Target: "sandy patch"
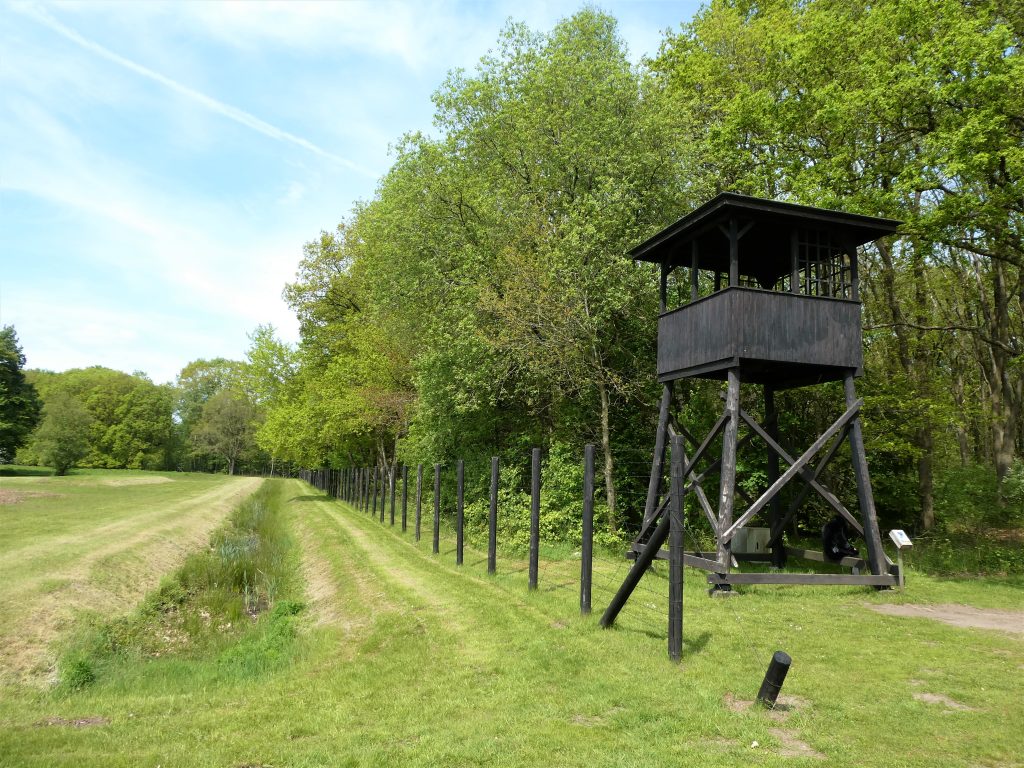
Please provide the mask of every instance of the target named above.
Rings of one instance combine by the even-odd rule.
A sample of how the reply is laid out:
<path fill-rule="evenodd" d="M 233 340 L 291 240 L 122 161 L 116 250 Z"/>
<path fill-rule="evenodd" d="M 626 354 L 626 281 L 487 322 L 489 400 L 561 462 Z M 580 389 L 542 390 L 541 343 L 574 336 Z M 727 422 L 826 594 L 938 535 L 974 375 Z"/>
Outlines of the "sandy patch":
<path fill-rule="evenodd" d="M 98 716 L 74 719 L 68 719 L 58 716 L 47 718 L 34 724 L 36 727 L 57 726 L 67 726 L 77 728 L 105 725 L 109 724 L 110 720 L 106 718 Z"/>
<path fill-rule="evenodd" d="M 975 709 L 959 702 L 943 694 L 919 692 L 912 695 L 915 700 L 930 704 L 941 705 L 949 710 L 964 711 L 976 711 Z"/>
<path fill-rule="evenodd" d="M 30 499 L 39 498 L 58 498 L 59 494 L 31 491 L 16 491 L 8 489 L 0 489 L 0 505 L 7 504 L 13 504 Z"/>
<path fill-rule="evenodd" d="M 810 707 L 810 702 L 803 697 L 780 694 L 777 699 L 773 709 L 762 708 L 771 719 L 780 722 L 784 720 L 790 712 L 806 710 Z M 727 693 L 722 701 L 732 712 L 748 712 L 755 704 L 754 700 L 736 698 L 732 693 Z"/>
<path fill-rule="evenodd" d="M 793 732 L 779 728 L 773 728 L 768 731 L 773 737 L 779 740 L 781 746 L 778 752 L 781 756 L 786 757 L 821 759 L 825 759 L 826 755 L 816 750 L 805 742 L 796 737 Z"/>
<path fill-rule="evenodd" d="M 148 485 L 161 484 L 173 482 L 171 478 L 160 476 L 143 476 L 141 477 L 109 478 L 102 480 L 102 485 L 115 487 L 141 485 Z"/>
<path fill-rule="evenodd" d="M 924 605 L 867 605 L 871 610 L 887 615 L 895 616 L 928 618 L 958 627 L 988 629 L 1024 635 L 1024 611 L 974 608 L 970 606 L 954 604 Z"/>

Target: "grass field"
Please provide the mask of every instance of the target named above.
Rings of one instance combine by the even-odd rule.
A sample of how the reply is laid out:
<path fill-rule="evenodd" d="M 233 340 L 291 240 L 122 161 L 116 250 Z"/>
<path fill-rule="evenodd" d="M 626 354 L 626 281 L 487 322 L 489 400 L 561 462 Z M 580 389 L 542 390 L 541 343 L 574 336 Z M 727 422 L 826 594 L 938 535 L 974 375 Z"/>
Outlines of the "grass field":
<path fill-rule="evenodd" d="M 611 631 L 578 614 L 577 559 L 543 562 L 539 591 L 527 592 L 524 563 L 502 558 L 497 576 L 487 576 L 483 553 L 469 548 L 463 568 L 454 566 L 453 541 L 444 539 L 438 557 L 430 554 L 429 534 L 421 543 L 295 481 L 275 481 L 274 495 L 299 553 L 305 611 L 280 663 L 254 671 L 225 666 L 226 650 L 113 659 L 92 684 L 75 691 L 40 688 L 8 674 L 0 698 L 0 765 L 213 766 L 551 765 L 556 766 L 937 766 L 1005 768 L 1024 765 L 1024 634 L 955 627 L 931 620 L 878 614 L 871 606 L 956 603 L 1019 612 L 1024 591 L 1020 582 L 941 581 L 915 575 L 906 594 L 846 588 L 756 587 L 725 601 L 707 598 L 700 574 L 687 572 L 683 663 L 666 660 L 664 576 L 651 574 Z M 6 580 L 20 586 L 23 599 L 3 603 L 5 644 L 31 626 L 29 604 L 50 594 L 40 585 L 70 561 L 121 586 L 121 606 L 101 601 L 92 607 L 103 612 L 127 611 L 160 576 L 145 571 L 148 524 L 125 529 L 124 546 L 112 553 L 111 514 L 95 510 L 120 493 L 168 492 L 167 505 L 178 504 L 168 482 L 115 486 L 76 475 L 90 520 L 78 519 L 70 506 L 64 522 L 14 520 L 26 500 L 0 508 L 17 536 L 1 539 Z M 751 705 L 771 654 L 781 647 L 794 658 L 780 709 L 770 712 Z M 595 577 L 595 612 L 600 612 L 625 565 L 601 559 Z M 211 478 L 180 480 L 223 502 L 227 488 Z M 18 567 L 7 565 L 7 552 L 22 552 Z M 151 563 L 155 572 L 174 567 L 170 559 Z M 17 486 L 52 492 L 41 480 Z M 78 593 L 58 585 L 60 603 Z M 206 517 L 211 530 L 223 512 Z M 272 619 L 268 610 L 253 626 Z"/>
<path fill-rule="evenodd" d="M 125 610 L 159 582 L 161 576 L 177 567 L 186 554 L 205 543 L 211 531 L 239 501 L 254 490 L 259 480 L 195 474 L 79 470 L 65 477 L 33 474 L 0 477 L 0 670 L 0 683 L 22 682 L 44 684 L 53 677 L 55 656 L 54 641 L 87 611 L 105 614 Z"/>

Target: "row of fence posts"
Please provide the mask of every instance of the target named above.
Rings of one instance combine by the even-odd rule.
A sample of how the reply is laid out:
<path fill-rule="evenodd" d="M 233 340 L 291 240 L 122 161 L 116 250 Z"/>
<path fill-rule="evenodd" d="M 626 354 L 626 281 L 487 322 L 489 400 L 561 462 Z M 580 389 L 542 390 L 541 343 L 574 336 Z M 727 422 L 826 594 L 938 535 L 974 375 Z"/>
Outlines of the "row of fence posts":
<path fill-rule="evenodd" d="M 396 478 L 380 465 L 372 467 L 304 470 L 299 473 L 300 478 L 322 491 L 345 501 L 359 510 L 385 521 L 387 502 L 390 495 L 390 525 L 395 526 L 396 510 Z M 593 553 L 594 444 L 586 444 L 584 454 L 580 596 L 580 609 L 583 614 L 591 613 Z M 535 447 L 532 451 L 529 556 L 529 590 L 537 590 L 540 534 L 541 450 Z M 487 563 L 487 573 L 496 574 L 499 473 L 499 458 L 491 457 L 491 465 Z M 462 566 L 464 559 L 464 460 L 456 462 L 456 564 Z M 441 507 L 441 464 L 434 464 L 433 489 L 432 554 L 439 554 Z M 423 498 L 423 464 L 417 464 L 414 505 L 414 539 L 420 542 Z M 407 532 L 409 497 L 409 466 L 403 464 L 401 471 L 400 525 L 403 533 Z"/>

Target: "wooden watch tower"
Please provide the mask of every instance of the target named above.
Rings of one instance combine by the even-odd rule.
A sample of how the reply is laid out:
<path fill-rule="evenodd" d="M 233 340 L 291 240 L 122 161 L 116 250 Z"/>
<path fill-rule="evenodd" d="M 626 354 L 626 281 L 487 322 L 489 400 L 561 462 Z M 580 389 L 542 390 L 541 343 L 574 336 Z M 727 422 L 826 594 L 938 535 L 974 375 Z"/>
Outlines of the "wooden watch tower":
<path fill-rule="evenodd" d="M 661 265 L 661 310 L 658 329 L 657 374 L 664 388 L 642 529 L 629 552 L 637 561 L 601 621 L 609 626 L 654 558 L 669 559 L 661 547 L 668 538 L 672 492 L 663 488 L 667 442 L 680 448 L 681 495 L 692 494 L 703 511 L 718 544 L 714 553 L 685 552 L 683 563 L 707 571 L 711 587 L 727 591 L 732 584 L 774 583 L 895 585 L 894 568 L 882 549 L 865 455 L 854 379 L 862 369 L 862 339 L 856 247 L 894 232 L 902 222 L 761 199 L 723 192 L 632 250 L 632 258 Z M 823 561 L 821 552 L 785 547 L 784 526 L 812 491 L 864 537 L 867 559 L 845 558 L 839 562 L 852 573 L 735 573 L 735 559 L 764 560 L 780 568 L 788 556 Z M 845 389 L 845 410 L 804 453 L 794 457 L 778 443 L 775 391 L 841 380 Z M 723 412 L 707 435 L 699 442 L 672 414 L 673 382 L 684 377 L 727 381 Z M 856 479 L 859 516 L 854 514 L 818 479 L 847 441 Z M 736 485 L 736 451 L 757 440 L 767 447 L 767 487 L 754 499 Z M 769 536 L 767 549 L 762 553 L 732 553 L 738 533 L 758 518 L 766 519 Z M 759 385 L 764 391 L 764 424 L 740 408 L 740 386 Z M 687 301 L 677 308 L 668 309 L 670 275 L 676 288 L 689 282 Z M 804 485 L 783 512 L 779 491 L 794 479 Z M 701 485 L 717 474 L 719 493 L 714 504 Z M 721 438 L 721 456 L 710 454 Z"/>

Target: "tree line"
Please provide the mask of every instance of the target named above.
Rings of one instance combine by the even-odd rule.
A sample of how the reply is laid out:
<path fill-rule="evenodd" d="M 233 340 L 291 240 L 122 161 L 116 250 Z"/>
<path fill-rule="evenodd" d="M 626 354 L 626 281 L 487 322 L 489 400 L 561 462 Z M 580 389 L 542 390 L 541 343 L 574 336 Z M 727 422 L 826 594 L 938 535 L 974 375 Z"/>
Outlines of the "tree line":
<path fill-rule="evenodd" d="M 495 453 L 516 462 L 529 445 L 543 445 L 548 456 L 580 455 L 585 441 L 601 446 L 603 520 L 608 530 L 634 526 L 650 454 L 658 394 L 654 373 L 658 274 L 624 256 L 628 249 L 723 189 L 904 221 L 900 234 L 864 248 L 865 408 L 869 451 L 882 520 L 928 530 L 940 522 L 1005 523 L 1016 514 L 1024 423 L 1024 282 L 1024 74 L 1020 53 L 1024 14 L 1010 3 L 957 0 L 884 0 L 880 3 L 717 0 L 663 39 L 658 55 L 633 66 L 612 17 L 588 8 L 542 33 L 511 22 L 473 72 L 453 71 L 434 95 L 436 134 L 407 133 L 395 144 L 394 162 L 372 199 L 358 204 L 338 227 L 307 244 L 297 277 L 284 291 L 301 324 L 301 344 L 259 431 L 260 444 L 274 455 L 308 466 L 482 459 Z M 795 446 L 814 438 L 838 397 L 827 386 L 783 394 L 783 435 Z M 696 423 L 718 413 L 716 386 L 692 381 L 677 389 L 679 404 Z M 763 461 L 749 456 L 739 470 L 752 489 L 763 481 Z M 837 472 L 829 481 L 841 489 L 853 480 Z"/>
<path fill-rule="evenodd" d="M 140 371 L 130 374 L 99 366 L 57 372 L 24 368 L 26 360 L 13 326 L 5 326 L 0 334 L 0 462 L 52 467 L 58 475 L 67 473 L 72 467 L 162 470 L 265 472 L 273 468 L 273 458 L 258 448 L 255 438 L 260 419 L 258 383 L 249 360 L 233 361 L 221 358 L 193 361 L 183 368 L 174 384 L 157 384 Z M 274 335 L 272 328 L 258 328 L 252 335 L 254 349 L 259 339 Z"/>
<path fill-rule="evenodd" d="M 865 341 L 864 410 L 867 447 L 881 522 L 916 529 L 1019 524 L 1024 516 L 1024 73 L 1021 61 L 1024 10 L 999 0 L 713 0 L 691 20 L 664 34 L 657 56 L 632 64 L 613 17 L 587 8 L 542 33 L 511 22 L 473 71 L 453 70 L 433 95 L 435 132 L 403 134 L 374 195 L 306 246 L 296 277 L 283 291 L 300 322 L 301 343 L 284 345 L 269 327 L 257 328 L 245 361 L 196 361 L 181 372 L 176 387 L 164 390 L 139 376 L 117 375 L 132 418 L 159 410 L 170 429 L 148 433 L 150 444 L 92 411 L 90 460 L 232 469 L 239 461 L 332 467 L 485 461 L 494 454 L 514 473 L 531 446 L 542 446 L 552 488 L 576 488 L 583 443 L 599 445 L 602 527 L 607 535 L 635 527 L 646 485 L 660 390 L 655 379 L 658 269 L 629 261 L 626 251 L 717 193 L 724 190 L 902 220 L 900 233 L 864 247 L 860 260 Z M 790 446 L 805 446 L 830 422 L 841 395 L 827 385 L 780 393 L 781 435 Z M 720 413 L 717 384 L 692 380 L 676 387 L 677 405 L 697 432 Z M 739 481 L 753 491 L 765 482 L 764 456 L 744 455 L 738 464 Z M 91 370 L 33 376 L 43 394 L 64 375 L 72 382 L 113 374 Z M 826 480 L 841 493 L 852 489 L 853 477 L 835 468 Z M 810 504 L 800 521 L 811 530 L 822 512 Z M 567 515 L 578 494 L 559 494 Z"/>

